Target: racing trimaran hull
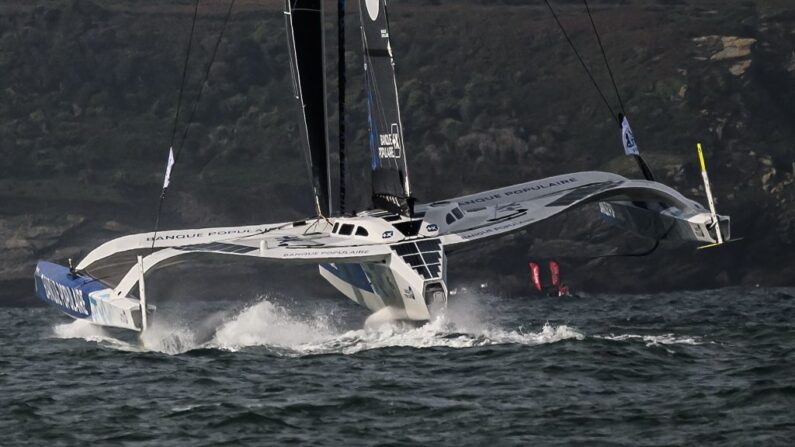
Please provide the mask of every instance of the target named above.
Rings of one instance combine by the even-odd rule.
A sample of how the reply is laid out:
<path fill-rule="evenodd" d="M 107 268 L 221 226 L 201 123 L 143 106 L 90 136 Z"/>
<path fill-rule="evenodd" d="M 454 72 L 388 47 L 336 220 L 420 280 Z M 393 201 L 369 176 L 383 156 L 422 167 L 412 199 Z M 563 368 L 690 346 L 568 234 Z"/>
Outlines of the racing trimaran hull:
<path fill-rule="evenodd" d="M 445 307 L 448 295 L 446 272 L 447 254 L 464 246 L 521 230 L 533 224 L 589 203 L 600 203 L 599 210 L 605 221 L 651 238 L 717 243 L 717 233 L 711 213 L 702 206 L 660 183 L 643 180 L 632 180 L 606 172 L 581 172 L 544 179 L 444 201 L 417 206 L 413 218 L 383 211 L 365 211 L 355 216 L 251 226 L 181 230 L 131 235 L 109 241 L 87 255 L 74 270 L 41 261 L 36 271 L 36 290 L 39 297 L 70 315 L 103 325 L 142 331 L 141 303 L 135 295 L 144 275 L 178 257 L 200 254 L 213 254 L 256 257 L 292 263 L 318 263 L 322 276 L 347 297 L 375 313 L 389 307 L 394 314 L 410 320 L 429 320 L 435 308 Z M 722 237 L 729 238 L 729 217 L 718 216 Z"/>
<path fill-rule="evenodd" d="M 483 243 L 589 203 L 598 203 L 602 217 L 608 222 L 656 240 L 675 239 L 714 244 L 729 239 L 729 220 L 653 180 L 647 167 L 643 171 L 647 180 L 632 180 L 607 172 L 584 172 L 562 175 L 433 203 L 416 205 L 411 194 L 385 0 L 359 0 L 365 87 L 367 94 L 373 209 L 351 216 L 332 208 L 325 97 L 324 61 L 323 2 L 319 0 L 284 0 L 287 37 L 295 97 L 303 116 L 301 131 L 317 216 L 303 221 L 234 227 L 160 231 L 125 236 L 101 244 L 71 269 L 41 260 L 35 272 L 36 296 L 73 317 L 100 325 L 145 331 L 153 308 L 147 304 L 145 278 L 150 271 L 168 266 L 177 258 L 206 254 L 256 257 L 288 263 L 316 263 L 322 276 L 347 297 L 382 317 L 422 321 L 430 319 L 435 311 L 447 305 L 447 255 L 468 244 Z M 627 153 L 641 160 L 627 121 L 622 119 L 622 135 Z M 179 157 L 170 148 L 161 201 L 166 195 L 172 167 Z M 343 154 L 344 129 L 340 126 L 340 160 Z M 344 204 L 343 175 L 339 201 Z M 344 79 L 344 63 L 340 64 L 340 79 Z"/>

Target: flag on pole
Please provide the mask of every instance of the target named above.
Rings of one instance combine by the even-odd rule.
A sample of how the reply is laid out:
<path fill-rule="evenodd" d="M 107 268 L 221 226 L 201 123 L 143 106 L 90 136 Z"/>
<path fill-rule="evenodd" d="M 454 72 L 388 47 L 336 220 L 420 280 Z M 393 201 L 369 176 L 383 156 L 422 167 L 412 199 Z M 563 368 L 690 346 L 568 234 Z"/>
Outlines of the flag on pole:
<path fill-rule="evenodd" d="M 639 150 L 635 140 L 635 138 L 628 121 L 626 116 L 621 115 L 621 124 L 622 140 L 626 156 L 627 155 L 639 155 Z"/>
<path fill-rule="evenodd" d="M 169 154 L 166 169 L 163 186 L 164 191 L 169 185 L 172 168 L 175 162 L 173 150 L 173 146 L 169 150 Z"/>

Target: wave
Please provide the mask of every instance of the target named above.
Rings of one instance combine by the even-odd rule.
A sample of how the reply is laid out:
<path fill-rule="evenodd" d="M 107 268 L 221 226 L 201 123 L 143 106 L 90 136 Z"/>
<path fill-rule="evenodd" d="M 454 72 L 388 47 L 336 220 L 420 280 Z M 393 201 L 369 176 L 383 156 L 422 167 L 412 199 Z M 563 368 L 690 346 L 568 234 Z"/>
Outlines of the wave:
<path fill-rule="evenodd" d="M 515 327 L 496 321 L 493 314 L 499 314 L 479 296 L 458 298 L 441 314 L 431 321 L 421 325 L 400 321 L 359 329 L 345 329 L 333 316 L 334 312 L 328 309 L 316 308 L 311 312 L 301 311 L 266 297 L 240 310 L 217 312 L 198 321 L 187 322 L 161 314 L 140 338 L 127 341 L 115 337 L 108 330 L 81 320 L 55 326 L 53 331 L 56 338 L 79 338 L 116 349 L 131 351 L 147 351 L 175 355 L 198 349 L 215 349 L 233 352 L 254 347 L 262 347 L 278 355 L 297 356 L 324 354 L 353 354 L 367 350 L 403 347 L 422 349 L 440 347 L 454 349 L 463 349 L 483 346 L 509 344 L 531 346 L 570 340 L 582 340 L 587 337 L 575 328 L 562 324 L 557 325 L 546 323 L 538 329 L 528 329 L 523 326 Z M 697 336 L 682 336 L 668 333 L 659 335 L 621 334 L 594 335 L 589 338 L 622 342 L 642 342 L 648 347 L 664 347 L 671 345 L 697 345 L 709 343 Z"/>
<path fill-rule="evenodd" d="M 487 320 L 489 315 L 471 307 L 478 305 L 473 301 L 462 300 L 431 321 L 420 326 L 406 322 L 393 322 L 374 328 L 342 330 L 326 312 L 303 315 L 266 298 L 232 314 L 216 314 L 202 322 L 189 324 L 164 318 L 157 319 L 135 344 L 115 338 L 106 330 L 81 320 L 54 327 L 54 336 L 58 338 L 80 338 L 117 349 L 158 352 L 173 355 L 197 349 L 215 349 L 234 351 L 254 347 L 265 347 L 280 355 L 295 356 L 322 354 L 352 354 L 366 350 L 399 347 L 425 348 L 440 347 L 458 349 L 501 344 L 536 345 L 571 339 L 582 340 L 585 336 L 570 326 L 545 324 L 538 332 L 523 328 L 507 329 Z M 209 331 L 200 329 L 208 326 L 208 320 L 213 323 Z"/>
<path fill-rule="evenodd" d="M 707 343 L 701 337 L 695 336 L 678 336 L 669 332 L 668 334 L 656 335 L 623 334 L 619 335 L 609 334 L 611 335 L 594 336 L 594 338 L 613 341 L 641 341 L 648 347 L 654 347 L 668 345 L 701 345 Z"/>
<path fill-rule="evenodd" d="M 81 339 L 112 347 L 119 349 L 126 349 L 130 348 L 130 344 L 112 336 L 107 330 L 100 326 L 95 325 L 85 320 L 75 320 L 69 323 L 59 324 L 53 327 L 53 337 L 63 339 Z"/>
<path fill-rule="evenodd" d="M 432 347 L 463 348 L 495 344 L 518 344 L 531 345 L 554 342 L 572 338 L 583 339 L 583 335 L 565 325 L 555 326 L 547 324 L 538 332 L 503 329 L 476 317 L 479 313 L 461 307 L 470 307 L 472 303 L 462 303 L 421 326 L 407 322 L 396 321 L 375 327 L 344 331 L 340 331 L 326 315 L 297 316 L 284 307 L 266 300 L 247 308 L 218 328 L 214 338 L 207 346 L 233 351 L 250 346 L 263 346 L 285 350 L 285 354 L 302 355 L 341 353 L 352 354 L 365 350 L 398 347 L 428 348 Z"/>

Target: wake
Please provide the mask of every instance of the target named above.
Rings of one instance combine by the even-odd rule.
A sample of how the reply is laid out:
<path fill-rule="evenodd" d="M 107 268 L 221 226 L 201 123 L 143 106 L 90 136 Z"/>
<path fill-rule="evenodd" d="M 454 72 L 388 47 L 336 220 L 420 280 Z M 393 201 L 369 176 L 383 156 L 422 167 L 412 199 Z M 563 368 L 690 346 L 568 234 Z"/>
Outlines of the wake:
<path fill-rule="evenodd" d="M 167 319 L 156 319 L 146 333 L 137 340 L 126 341 L 115 337 L 107 330 L 81 320 L 55 326 L 52 331 L 55 338 L 75 338 L 95 342 L 107 347 L 127 351 L 149 351 L 175 355 L 198 349 L 215 349 L 233 351 L 254 347 L 264 347 L 280 355 L 299 356 L 322 354 L 354 354 L 362 351 L 395 347 L 410 347 L 419 349 L 440 347 L 460 349 L 492 345 L 513 344 L 530 346 L 557 342 L 570 339 L 581 340 L 586 336 L 569 326 L 544 324 L 537 332 L 523 328 L 507 329 L 489 320 L 474 298 L 458 300 L 435 319 L 419 327 L 405 322 L 394 322 L 371 328 L 344 330 L 327 314 L 301 315 L 282 305 L 265 298 L 236 312 L 215 314 L 201 322 L 188 324 Z"/>
<path fill-rule="evenodd" d="M 404 347 L 420 349 L 435 348 L 463 349 L 493 345 L 514 345 L 533 346 L 569 340 L 582 340 L 586 339 L 633 344 L 639 343 L 651 348 L 662 348 L 674 355 L 673 345 L 697 345 L 712 343 L 697 336 L 680 336 L 670 333 L 658 335 L 648 334 L 595 334 L 587 337 L 575 328 L 563 324 L 557 325 L 546 323 L 539 328 L 512 327 L 496 320 L 492 313 L 500 314 L 478 296 L 459 296 L 444 312 L 433 320 L 420 326 L 404 322 L 392 322 L 372 328 L 348 329 L 336 319 L 333 311 L 313 307 L 314 311 L 307 314 L 266 297 L 239 310 L 216 312 L 200 320 L 188 322 L 161 314 L 141 337 L 130 334 L 124 338 L 117 337 L 118 332 L 112 332 L 82 320 L 54 326 L 53 333 L 54 338 L 87 340 L 109 348 L 125 351 L 154 352 L 175 355 L 199 349 L 213 349 L 234 352 L 260 346 L 277 355 L 296 357 L 321 354 L 353 354 L 368 350 Z"/>

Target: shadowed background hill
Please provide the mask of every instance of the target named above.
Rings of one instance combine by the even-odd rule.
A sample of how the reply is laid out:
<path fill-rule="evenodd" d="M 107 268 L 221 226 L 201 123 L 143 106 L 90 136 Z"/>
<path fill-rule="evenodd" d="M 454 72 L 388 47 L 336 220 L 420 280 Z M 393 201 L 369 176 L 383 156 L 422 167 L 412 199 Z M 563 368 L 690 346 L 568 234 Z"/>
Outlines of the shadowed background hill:
<path fill-rule="evenodd" d="M 733 234 L 746 239 L 713 251 L 667 244 L 646 258 L 591 258 L 602 254 L 641 251 L 653 242 L 620 233 L 599 222 L 592 207 L 543 224 L 484 251 L 460 255 L 451 260 L 450 283 L 486 282 L 505 293 L 521 293 L 529 287 L 526 268 L 528 259 L 559 258 L 575 291 L 647 291 L 739 285 L 793 285 L 795 230 L 795 9 L 790 1 L 664 1 L 628 0 L 595 2 L 591 5 L 640 147 L 659 180 L 700 201 L 705 201 L 695 154 L 695 142 L 703 142 L 720 212 L 732 215 Z M 108 238 L 152 229 L 172 127 L 192 11 L 192 1 L 73 0 L 9 1 L 0 6 L 0 296 L 6 301 L 32 302 L 32 275 L 36 259 L 77 259 Z M 608 170 L 637 177 L 636 167 L 623 155 L 618 131 L 542 1 L 391 1 L 390 17 L 411 177 L 418 199 L 430 201 L 576 170 Z M 280 1 L 239 0 L 234 11 L 174 173 L 162 220 L 164 228 L 254 224 L 306 217 L 312 210 L 298 133 L 299 114 L 293 99 Z M 369 185 L 366 107 L 362 90 L 358 16 L 352 3 L 348 21 L 348 185 L 350 209 L 361 210 L 368 205 Z M 200 7 L 182 117 L 187 119 L 221 26 L 227 1 L 203 1 Z M 554 1 L 561 19 L 614 106 L 618 106 L 581 1 Z M 300 278 L 308 291 L 326 290 L 311 267 L 286 270 L 278 266 L 226 261 L 206 267 L 275 285 Z M 336 48 L 336 31 L 329 20 L 327 49 Z M 335 91 L 335 60 L 329 62 L 330 93 Z M 329 95 L 329 112 L 336 123 L 336 94 Z M 177 146 L 185 123 L 177 126 Z"/>

